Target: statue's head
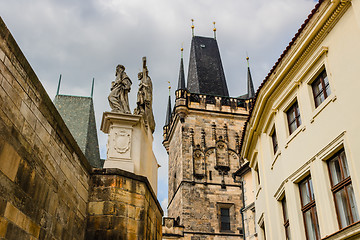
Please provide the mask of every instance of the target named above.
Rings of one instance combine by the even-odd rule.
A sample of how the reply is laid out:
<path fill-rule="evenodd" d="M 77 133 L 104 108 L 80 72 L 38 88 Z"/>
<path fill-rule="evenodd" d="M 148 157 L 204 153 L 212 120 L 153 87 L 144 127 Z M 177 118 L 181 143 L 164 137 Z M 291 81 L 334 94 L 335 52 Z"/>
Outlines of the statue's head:
<path fill-rule="evenodd" d="M 118 64 L 116 68 L 116 72 L 115 76 L 117 76 L 118 72 L 122 72 L 125 71 L 125 67 L 124 66 L 119 64 L 119 66 Z"/>
<path fill-rule="evenodd" d="M 138 74 L 138 78 L 140 81 L 143 77 L 143 72 L 139 72 Z"/>

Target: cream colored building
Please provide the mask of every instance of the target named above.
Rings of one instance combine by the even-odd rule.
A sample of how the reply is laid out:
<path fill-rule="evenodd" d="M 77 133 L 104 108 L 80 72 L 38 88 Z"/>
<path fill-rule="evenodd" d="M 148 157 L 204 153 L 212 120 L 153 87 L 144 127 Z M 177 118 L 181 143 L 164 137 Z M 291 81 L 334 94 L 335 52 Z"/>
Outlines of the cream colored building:
<path fill-rule="evenodd" d="M 252 169 L 255 192 L 256 226 L 259 239 L 287 239 L 287 235 L 294 239 L 360 239 L 359 211 L 360 207 L 360 113 L 359 109 L 360 69 L 360 0 L 325 0 L 316 5 L 314 9 L 264 81 L 257 93 L 255 103 L 243 134 L 241 149 L 241 156 L 248 160 Z"/>

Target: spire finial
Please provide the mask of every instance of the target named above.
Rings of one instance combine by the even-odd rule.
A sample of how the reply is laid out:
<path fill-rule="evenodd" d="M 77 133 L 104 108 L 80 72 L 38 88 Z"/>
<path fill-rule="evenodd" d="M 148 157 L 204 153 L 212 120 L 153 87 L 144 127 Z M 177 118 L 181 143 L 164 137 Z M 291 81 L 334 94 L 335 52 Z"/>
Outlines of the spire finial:
<path fill-rule="evenodd" d="M 57 91 L 56 95 L 59 95 L 60 86 L 61 82 L 62 75 L 60 74 L 58 85 Z"/>
<path fill-rule="evenodd" d="M 171 90 L 170 81 L 168 81 L 169 87 L 168 85 L 169 93 L 169 97 L 171 95 L 170 92 Z"/>
<path fill-rule="evenodd" d="M 94 76 L 92 80 L 91 94 L 91 98 L 93 98 L 94 82 Z"/>
<path fill-rule="evenodd" d="M 215 27 L 216 22 L 214 20 L 213 24 L 214 26 L 213 30 L 214 34 L 214 38 L 216 41 L 216 25 Z"/>
<path fill-rule="evenodd" d="M 247 50 L 246 52 L 246 57 L 248 68 L 249 66 L 249 58 Z"/>
<path fill-rule="evenodd" d="M 192 25 L 191 27 L 192 31 L 192 35 L 194 38 L 194 19 L 191 19 Z"/>
<path fill-rule="evenodd" d="M 183 42 L 181 45 L 181 58 L 183 58 Z"/>

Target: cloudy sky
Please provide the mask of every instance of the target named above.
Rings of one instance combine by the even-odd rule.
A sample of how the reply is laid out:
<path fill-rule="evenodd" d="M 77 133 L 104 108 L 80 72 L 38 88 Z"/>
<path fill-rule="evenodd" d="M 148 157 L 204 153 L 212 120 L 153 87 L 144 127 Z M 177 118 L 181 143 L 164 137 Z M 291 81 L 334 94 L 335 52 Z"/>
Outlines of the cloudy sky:
<path fill-rule="evenodd" d="M 187 73 L 188 59 L 191 40 L 191 18 L 195 20 L 195 35 L 213 37 L 212 22 L 216 20 L 217 37 L 230 95 L 237 96 L 246 93 L 246 54 L 250 56 L 250 65 L 255 86 L 257 88 L 293 37 L 316 3 L 314 0 L 191 0 L 40 0 L 0 0 L 0 15 L 8 27 L 47 91 L 51 99 L 55 97 L 59 75 L 62 74 L 60 94 L 90 96 L 92 78 L 95 78 L 94 98 L 97 126 L 100 127 L 102 112 L 110 110 L 107 99 L 111 82 L 114 78 L 116 64 L 124 64 L 128 76 L 133 80 L 132 91 L 129 96 L 131 109 L 135 108 L 138 85 L 136 77 L 142 66 L 141 57 L 147 56 L 149 73 L 154 87 L 153 108 L 157 126 L 154 135 L 153 149 L 161 167 L 159 171 L 158 198 L 165 211 L 167 204 L 167 155 L 162 145 L 162 128 L 164 123 L 168 93 L 168 80 L 172 84 L 171 95 L 173 100 L 178 77 L 180 58 L 180 47 L 184 47 L 185 76 Z M 106 157 L 106 135 L 98 131 L 102 159 Z"/>

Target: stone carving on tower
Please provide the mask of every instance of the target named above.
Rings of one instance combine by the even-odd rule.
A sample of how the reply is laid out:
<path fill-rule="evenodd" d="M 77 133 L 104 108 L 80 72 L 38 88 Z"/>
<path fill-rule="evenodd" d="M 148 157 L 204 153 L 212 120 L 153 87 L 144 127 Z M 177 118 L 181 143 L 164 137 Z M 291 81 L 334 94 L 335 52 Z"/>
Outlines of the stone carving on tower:
<path fill-rule="evenodd" d="M 109 104 L 112 110 L 112 112 L 117 112 L 131 114 L 129 106 L 128 95 L 131 89 L 131 85 L 132 83 L 130 79 L 125 72 L 125 68 L 123 65 L 119 65 L 116 67 L 115 80 L 112 82 L 111 87 L 111 91 L 108 97 Z"/>

